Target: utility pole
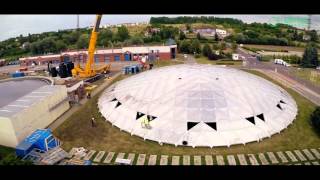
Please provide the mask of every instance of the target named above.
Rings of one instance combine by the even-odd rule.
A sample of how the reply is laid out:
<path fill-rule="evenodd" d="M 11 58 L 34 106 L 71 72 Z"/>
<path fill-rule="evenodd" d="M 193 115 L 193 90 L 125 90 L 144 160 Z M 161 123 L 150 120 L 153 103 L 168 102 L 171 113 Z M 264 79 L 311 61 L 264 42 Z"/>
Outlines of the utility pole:
<path fill-rule="evenodd" d="M 308 18 L 308 31 L 312 30 L 311 29 L 311 15 L 309 13 Z"/>
<path fill-rule="evenodd" d="M 78 36 L 80 36 L 80 32 L 79 23 L 79 15 L 77 15 L 77 28 L 76 33 L 77 31 Z M 82 63 L 80 61 L 80 55 L 79 50 L 77 47 L 78 57 L 78 64 Z"/>
<path fill-rule="evenodd" d="M 79 32 L 79 15 L 77 15 L 77 29 Z"/>

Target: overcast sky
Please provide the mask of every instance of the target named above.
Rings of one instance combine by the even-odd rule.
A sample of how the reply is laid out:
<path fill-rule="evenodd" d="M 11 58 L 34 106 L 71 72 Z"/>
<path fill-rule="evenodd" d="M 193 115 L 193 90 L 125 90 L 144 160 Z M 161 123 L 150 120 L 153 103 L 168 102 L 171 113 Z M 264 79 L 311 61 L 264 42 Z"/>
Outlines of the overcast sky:
<path fill-rule="evenodd" d="M 0 15 L 0 20 L 1 24 L 0 29 L 0 41 L 13 37 L 19 36 L 20 34 L 24 35 L 36 33 L 46 32 L 51 31 L 56 31 L 60 29 L 65 29 L 76 28 L 77 22 L 77 15 Z M 107 24 L 113 24 L 133 22 L 148 22 L 151 17 L 168 16 L 166 17 L 187 16 L 195 16 L 193 15 L 103 15 L 101 25 Z M 240 19 L 247 23 L 258 22 L 271 22 L 274 15 L 212 15 L 210 16 L 224 17 L 228 17 Z M 86 27 L 92 25 L 95 19 L 95 15 L 80 15 L 80 27 Z M 320 15 L 314 15 L 312 19 L 314 22 L 315 26 L 318 30 L 320 19 Z M 296 16 L 306 17 L 306 15 L 293 15 Z"/>

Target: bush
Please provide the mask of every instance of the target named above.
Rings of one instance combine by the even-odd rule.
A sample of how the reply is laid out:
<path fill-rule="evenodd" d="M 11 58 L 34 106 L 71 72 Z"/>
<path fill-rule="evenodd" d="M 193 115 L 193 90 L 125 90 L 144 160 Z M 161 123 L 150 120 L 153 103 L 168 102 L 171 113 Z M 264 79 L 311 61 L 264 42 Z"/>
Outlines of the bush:
<path fill-rule="evenodd" d="M 182 53 L 191 53 L 190 51 L 191 47 L 190 49 L 191 44 L 190 41 L 184 40 L 180 43 L 179 44 L 179 51 Z"/>
<path fill-rule="evenodd" d="M 200 43 L 198 39 L 194 39 L 196 40 L 192 40 L 189 50 L 190 53 L 197 53 L 197 54 L 201 53 L 201 50 Z"/>
<path fill-rule="evenodd" d="M 261 61 L 269 61 L 273 59 L 273 56 L 267 55 L 266 56 L 262 56 L 261 59 Z"/>
<path fill-rule="evenodd" d="M 320 107 L 319 105 L 311 115 L 311 123 L 318 132 L 320 133 Z"/>
<path fill-rule="evenodd" d="M 231 59 L 232 57 L 232 53 L 228 52 L 227 53 L 223 53 L 224 56 Z"/>
<path fill-rule="evenodd" d="M 215 64 L 220 65 L 234 65 L 234 63 L 230 62 L 218 62 Z"/>
<path fill-rule="evenodd" d="M 211 54 L 212 54 L 212 50 L 209 44 L 205 44 L 202 49 L 202 51 L 203 55 L 207 57 Z"/>
<path fill-rule="evenodd" d="M 195 54 L 195 58 L 199 58 L 200 56 L 200 54 Z"/>
<path fill-rule="evenodd" d="M 307 47 L 304 52 L 303 57 L 301 61 L 301 65 L 304 67 L 317 67 L 318 65 L 318 56 L 317 49 L 313 43 L 309 43 Z"/>
<path fill-rule="evenodd" d="M 4 157 L 4 158 L 0 160 L 0 165 L 32 165 L 32 162 L 30 161 L 25 161 L 21 160 L 16 156 L 13 154 L 8 154 L 8 155 Z"/>
<path fill-rule="evenodd" d="M 208 55 L 208 59 L 211 60 L 216 60 L 224 58 L 222 57 L 224 56 L 217 55 L 213 53 L 212 53 Z"/>

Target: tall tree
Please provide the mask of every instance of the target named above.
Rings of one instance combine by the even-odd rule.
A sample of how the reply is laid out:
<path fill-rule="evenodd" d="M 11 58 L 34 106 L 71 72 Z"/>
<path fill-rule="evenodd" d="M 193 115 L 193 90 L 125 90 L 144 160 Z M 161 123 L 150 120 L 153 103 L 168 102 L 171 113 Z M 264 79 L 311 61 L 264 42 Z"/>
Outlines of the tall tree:
<path fill-rule="evenodd" d="M 303 57 L 301 63 L 302 66 L 305 67 L 314 67 L 318 66 L 318 56 L 317 49 L 311 42 L 306 48 L 304 52 Z"/>
<path fill-rule="evenodd" d="M 131 36 L 130 43 L 134 45 L 139 45 L 144 43 L 143 38 L 139 36 L 133 36 L 132 38 Z"/>
<path fill-rule="evenodd" d="M 202 54 L 207 57 L 212 54 L 212 50 L 210 45 L 206 43 L 203 47 L 202 50 Z"/>
<path fill-rule="evenodd" d="M 120 26 L 122 27 L 118 27 L 118 31 L 117 34 L 121 42 L 122 41 L 129 39 L 130 35 L 129 37 L 129 32 L 127 28 L 124 26 Z"/>
<path fill-rule="evenodd" d="M 188 22 L 186 25 L 186 29 L 190 34 L 192 31 L 191 26 Z"/>
<path fill-rule="evenodd" d="M 88 48 L 89 40 L 89 36 L 86 34 L 82 34 L 79 38 L 76 44 L 77 48 L 80 49 L 84 49 Z"/>
<path fill-rule="evenodd" d="M 317 32 L 318 31 L 312 30 L 309 32 L 310 38 L 310 40 L 314 42 L 317 42 L 318 41 L 318 37 Z"/>
<path fill-rule="evenodd" d="M 108 28 L 109 29 L 104 29 L 99 32 L 98 43 L 97 41 L 98 45 L 103 46 L 107 46 L 108 41 L 112 40 L 113 34 L 113 32 Z"/>
<path fill-rule="evenodd" d="M 201 35 L 199 34 L 201 33 L 197 33 L 197 39 L 200 40 L 202 39 Z"/>
<path fill-rule="evenodd" d="M 216 32 L 214 37 L 215 41 L 219 41 L 219 37 L 217 33 Z"/>
<path fill-rule="evenodd" d="M 190 45 L 191 45 L 189 41 L 185 40 L 183 40 L 183 42 L 182 40 L 180 44 L 179 42 L 179 48 L 180 52 L 185 53 L 190 53 Z"/>
<path fill-rule="evenodd" d="M 193 53 L 197 53 L 197 54 L 201 53 L 200 41 L 198 39 L 194 39 L 191 44 L 190 48 L 190 52 Z"/>
<path fill-rule="evenodd" d="M 315 129 L 320 133 L 320 107 L 318 106 L 311 115 L 311 122 Z"/>
<path fill-rule="evenodd" d="M 187 37 L 186 36 L 183 31 L 180 31 L 179 36 L 179 40 L 183 40 Z"/>
<path fill-rule="evenodd" d="M 299 40 L 299 36 L 297 30 L 294 30 L 292 37 L 292 40 L 297 41 Z"/>
<path fill-rule="evenodd" d="M 66 49 L 67 47 L 67 46 L 62 40 L 58 40 L 57 42 L 56 40 L 56 48 L 58 52 Z"/>

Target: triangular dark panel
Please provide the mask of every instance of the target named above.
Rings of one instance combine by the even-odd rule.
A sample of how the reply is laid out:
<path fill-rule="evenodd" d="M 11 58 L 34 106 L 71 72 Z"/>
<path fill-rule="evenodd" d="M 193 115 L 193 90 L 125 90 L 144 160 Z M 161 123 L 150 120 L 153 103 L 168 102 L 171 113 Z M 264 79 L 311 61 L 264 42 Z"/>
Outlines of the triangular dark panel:
<path fill-rule="evenodd" d="M 281 110 L 283 110 L 280 104 L 277 104 L 277 107 Z"/>
<path fill-rule="evenodd" d="M 117 101 L 117 99 L 115 98 L 110 101 L 112 102 L 113 101 Z"/>
<path fill-rule="evenodd" d="M 263 121 L 265 121 L 265 119 L 263 113 L 256 116 Z"/>
<path fill-rule="evenodd" d="M 206 124 L 215 130 L 217 130 L 216 122 L 205 122 Z"/>
<path fill-rule="evenodd" d="M 255 120 L 253 115 L 252 117 L 245 118 L 247 119 L 247 120 L 253 124 L 255 124 Z"/>
<path fill-rule="evenodd" d="M 145 115 L 144 113 L 138 112 L 137 112 L 136 116 L 136 120 Z"/>
<path fill-rule="evenodd" d="M 116 108 L 120 106 L 122 104 L 119 102 L 118 101 L 115 107 Z"/>
<path fill-rule="evenodd" d="M 187 122 L 187 130 L 189 130 L 198 124 L 200 122 Z"/>
<path fill-rule="evenodd" d="M 280 103 L 287 104 L 282 100 L 280 100 Z"/>
<path fill-rule="evenodd" d="M 151 121 L 157 118 L 157 117 L 149 115 L 147 117 L 149 121 Z"/>

